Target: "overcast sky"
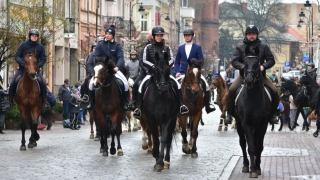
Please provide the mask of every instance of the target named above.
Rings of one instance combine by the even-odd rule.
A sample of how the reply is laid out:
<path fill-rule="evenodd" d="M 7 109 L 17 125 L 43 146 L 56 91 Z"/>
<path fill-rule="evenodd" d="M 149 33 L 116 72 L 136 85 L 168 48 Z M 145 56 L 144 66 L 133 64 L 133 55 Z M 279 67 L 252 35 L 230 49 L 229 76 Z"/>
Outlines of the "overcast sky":
<path fill-rule="evenodd" d="M 307 1 L 305 0 L 282 0 L 283 3 L 303 3 L 303 4 Z M 232 2 L 232 0 L 220 0 L 219 3 L 221 3 L 225 1 Z M 309 0 L 310 3 L 314 2 L 312 3 L 317 3 L 317 1 L 315 0 Z"/>

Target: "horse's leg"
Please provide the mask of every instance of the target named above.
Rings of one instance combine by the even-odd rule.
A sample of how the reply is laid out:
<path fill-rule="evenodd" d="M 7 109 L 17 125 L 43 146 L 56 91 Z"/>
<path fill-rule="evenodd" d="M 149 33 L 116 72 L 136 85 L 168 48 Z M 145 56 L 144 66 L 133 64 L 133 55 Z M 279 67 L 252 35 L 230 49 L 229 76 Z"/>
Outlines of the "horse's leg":
<path fill-rule="evenodd" d="M 195 116 L 191 119 L 193 119 L 192 132 L 193 143 L 191 155 L 192 158 L 196 158 L 198 157 L 197 148 L 196 144 L 198 135 L 198 128 L 200 119 L 202 115 L 202 111 L 199 111 L 198 114 L 194 115 Z"/>
<path fill-rule="evenodd" d="M 278 131 L 282 131 L 283 125 L 283 119 L 282 115 L 283 115 L 281 112 L 278 118 L 280 119 L 280 126 L 278 130 Z"/>
<path fill-rule="evenodd" d="M 21 117 L 21 121 L 20 128 L 22 133 L 22 137 L 20 149 L 21 151 L 25 151 L 26 150 L 25 141 L 26 143 L 25 138 L 26 124 L 25 120 L 22 118 Z"/>
<path fill-rule="evenodd" d="M 246 140 L 244 132 L 242 127 L 241 122 L 237 121 L 236 120 L 237 132 L 239 136 L 239 143 L 242 151 L 243 157 L 243 163 L 242 172 L 244 173 L 248 173 L 249 171 L 249 161 L 247 156 L 246 147 Z"/>
<path fill-rule="evenodd" d="M 150 126 L 152 134 L 153 142 L 153 156 L 156 160 L 157 163 L 158 158 L 159 154 L 159 144 L 160 144 L 159 140 L 159 136 L 158 127 L 155 125 L 151 126 Z M 161 169 L 161 164 L 159 168 L 156 162 L 156 164 L 155 164 L 154 169 L 156 171 L 158 171 L 158 169 Z M 163 170 L 163 167 L 162 168 Z"/>
<path fill-rule="evenodd" d="M 226 114 L 225 116 L 226 112 L 226 107 L 222 107 L 223 109 L 222 113 L 220 117 L 220 119 L 223 119 L 225 127 L 224 125 L 224 131 L 227 131 L 228 129 L 228 123 L 225 122 Z"/>
<path fill-rule="evenodd" d="M 170 121 L 170 123 L 167 133 L 167 138 L 166 151 L 164 165 L 164 169 L 169 169 L 170 167 L 170 153 L 172 140 L 175 126 L 176 122 L 177 117 L 176 119 L 176 117 L 174 118 Z"/>
<path fill-rule="evenodd" d="M 111 141 L 110 154 L 113 155 L 116 153 L 115 143 L 114 140 L 116 132 L 116 127 L 117 129 L 116 124 L 112 123 L 112 126 L 110 130 L 111 136 Z"/>
<path fill-rule="evenodd" d="M 150 129 L 147 129 L 148 142 L 148 146 L 147 151 L 149 153 L 153 153 L 153 142 L 152 133 Z"/>
<path fill-rule="evenodd" d="M 186 130 L 187 126 L 186 122 L 187 124 L 187 118 L 188 117 L 179 115 L 179 120 L 181 129 L 182 143 L 182 151 L 186 154 L 190 154 L 190 149 L 188 145 L 187 136 L 187 132 Z"/>
<path fill-rule="evenodd" d="M 310 114 L 305 114 L 304 118 L 302 119 L 304 119 L 303 128 L 304 126 L 307 133 L 309 130 L 309 125 L 308 120 L 307 122 L 308 116 Z M 312 108 L 311 110 L 308 112 L 312 112 Z"/>
<path fill-rule="evenodd" d="M 100 124 L 99 120 L 97 120 L 97 113 L 94 107 L 93 112 L 93 119 L 95 123 L 96 131 L 96 135 L 94 139 L 95 141 L 99 141 L 101 135 L 101 131 Z"/>
<path fill-rule="evenodd" d="M 31 123 L 29 124 L 31 131 L 31 135 L 29 139 L 28 148 L 32 148 L 37 146 L 36 140 L 37 142 L 40 138 L 39 134 L 37 132 L 38 123 Z"/>
<path fill-rule="evenodd" d="M 256 148 L 255 146 L 256 142 L 255 142 L 257 137 L 254 137 L 254 135 L 251 128 L 249 127 L 250 126 L 244 125 L 243 129 L 245 133 L 248 146 L 248 153 L 250 157 L 250 168 L 249 177 L 252 178 L 257 178 L 258 176 L 257 171 L 256 173 L 255 160 L 255 156 Z M 247 119 L 249 117 L 244 117 L 244 119 Z"/>
<path fill-rule="evenodd" d="M 154 167 L 154 170 L 158 172 L 164 169 L 164 160 L 163 162 L 164 156 L 164 150 L 166 146 L 167 148 L 168 140 L 168 133 L 170 126 L 170 119 L 168 123 L 162 124 L 161 138 L 160 143 L 160 152 L 157 158 L 156 159 L 156 163 Z M 169 157 L 169 161 L 170 163 L 170 159 Z"/>
<path fill-rule="evenodd" d="M 120 131 L 122 131 L 121 128 L 121 119 L 123 118 L 119 117 L 117 121 L 116 132 L 117 142 L 117 146 L 118 156 L 123 156 L 124 153 L 123 152 L 120 141 L 120 136 L 122 132 Z"/>
<path fill-rule="evenodd" d="M 222 131 L 222 125 L 223 127 L 224 118 L 223 120 L 220 116 L 220 123 L 219 121 L 218 131 Z"/>
<path fill-rule="evenodd" d="M 88 110 L 89 114 L 89 119 L 91 131 L 90 130 L 90 135 L 89 139 L 94 139 L 94 135 L 93 124 L 94 119 L 93 118 L 93 113 L 92 115 L 93 111 L 92 110 Z"/>

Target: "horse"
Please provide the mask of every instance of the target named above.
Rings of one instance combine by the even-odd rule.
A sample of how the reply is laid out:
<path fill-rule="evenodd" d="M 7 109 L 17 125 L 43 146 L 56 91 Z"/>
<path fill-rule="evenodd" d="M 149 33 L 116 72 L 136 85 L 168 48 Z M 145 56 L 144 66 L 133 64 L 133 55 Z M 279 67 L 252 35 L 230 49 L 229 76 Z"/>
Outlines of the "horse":
<path fill-rule="evenodd" d="M 37 131 L 38 123 L 41 122 L 41 116 L 50 124 L 56 120 L 63 119 L 54 113 L 50 110 L 43 112 L 41 107 L 42 103 L 40 96 L 40 90 L 37 81 L 37 67 L 36 50 L 31 51 L 31 52 L 25 49 L 24 51 L 24 61 L 25 63 L 24 68 L 24 72 L 21 78 L 17 87 L 17 93 L 14 99 L 20 110 L 21 121 L 21 125 L 20 125 L 22 133 L 22 137 L 20 149 L 22 151 L 26 150 L 25 142 L 25 138 L 26 124 L 27 122 L 31 130 L 31 135 L 29 139 L 28 148 L 32 148 L 37 146 L 36 140 L 37 141 L 41 138 Z"/>
<path fill-rule="evenodd" d="M 278 130 L 278 131 L 282 131 L 283 125 L 283 121 L 285 120 L 288 124 L 290 130 L 290 103 L 284 101 L 280 101 L 279 104 L 281 103 L 283 107 L 283 110 L 279 109 L 278 108 L 277 117 L 280 121 L 280 126 Z M 274 131 L 274 124 L 272 124 L 271 131 Z"/>
<path fill-rule="evenodd" d="M 273 115 L 272 110 L 272 104 L 271 100 L 268 95 L 264 86 L 263 79 L 264 78 L 260 69 L 259 50 L 257 46 L 252 54 L 248 45 L 245 50 L 244 67 L 244 84 L 238 88 L 236 98 L 234 112 L 234 116 L 236 120 L 237 127 L 237 131 L 239 136 L 239 142 L 242 150 L 243 156 L 243 165 L 242 172 L 249 173 L 249 162 L 247 156 L 246 148 L 246 144 L 248 144 L 248 151 L 250 158 L 250 178 L 257 178 L 261 173 L 261 154 L 263 150 L 264 137 L 266 133 L 268 124 Z M 269 89 L 268 94 L 272 93 Z"/>
<path fill-rule="evenodd" d="M 118 151 L 118 156 L 123 156 L 123 151 L 120 142 L 120 135 L 122 131 L 121 123 L 124 118 L 124 113 L 121 106 L 121 95 L 119 87 L 116 81 L 115 73 L 114 69 L 115 65 L 114 61 L 110 60 L 108 56 L 104 57 L 95 57 L 94 75 L 93 82 L 93 86 L 96 91 L 95 103 L 94 106 L 96 113 L 96 119 L 99 123 L 100 135 L 100 145 L 101 143 L 100 152 L 104 156 L 108 156 L 108 146 L 107 137 L 111 135 L 111 141 L 110 154 L 113 155 Z M 115 148 L 115 144 L 114 139 L 116 135 L 117 139 L 117 149 Z"/>
<path fill-rule="evenodd" d="M 179 111 L 179 105 L 174 91 L 170 81 L 170 67 L 168 63 L 168 53 L 164 52 L 162 59 L 156 51 L 155 56 L 155 65 L 154 72 L 153 76 L 149 80 L 149 84 L 144 94 L 144 95 L 141 107 L 142 107 L 141 125 L 147 133 L 151 133 L 153 140 L 153 151 L 152 149 L 153 156 L 156 160 L 156 164 L 154 166 L 154 171 L 158 172 L 164 169 L 169 169 L 170 165 L 170 153 L 172 140 L 175 127 L 176 123 L 176 119 Z M 161 134 L 161 139 L 159 143 L 159 130 Z M 166 154 L 164 151 L 166 147 Z M 160 152 L 159 149 L 159 144 L 160 146 Z"/>
<path fill-rule="evenodd" d="M 304 121 L 302 129 L 308 131 L 309 129 L 307 121 L 307 114 L 304 113 L 303 107 L 308 107 L 310 106 L 308 102 L 309 101 L 308 96 L 306 93 L 306 88 L 304 85 L 300 90 L 297 85 L 294 81 L 288 80 L 282 77 L 281 80 L 281 92 L 283 93 L 287 92 L 291 94 L 293 96 L 294 104 L 295 104 L 297 108 L 297 112 L 296 112 L 294 124 L 291 127 L 290 123 L 288 124 L 290 130 L 294 130 L 296 128 L 297 120 L 300 112 L 302 116 L 304 120 Z"/>
<path fill-rule="evenodd" d="M 306 88 L 307 96 L 308 101 L 310 109 L 309 108 L 309 112 L 308 116 L 316 107 L 316 102 L 318 98 L 317 97 L 317 92 L 319 88 L 319 86 L 315 80 L 307 73 L 307 70 L 305 70 L 305 71 L 300 78 L 300 84 Z M 305 127 L 307 132 L 309 129 L 309 125 L 306 119 L 303 124 L 303 127 Z"/>
<path fill-rule="evenodd" d="M 202 109 L 204 106 L 204 99 L 203 101 L 204 91 L 201 85 L 201 67 L 203 60 L 200 61 L 196 59 L 192 59 L 188 61 L 188 65 L 187 70 L 181 84 L 181 87 L 183 103 L 188 107 L 189 111 L 188 115 L 184 115 L 178 114 L 181 130 L 181 135 L 183 139 L 182 142 L 182 151 L 186 154 L 191 154 L 191 157 L 195 158 L 198 157 L 197 148 L 196 144 L 198 135 L 198 129 L 199 123 L 202 117 Z M 190 123 L 190 140 L 188 145 L 187 136 L 187 120 L 188 116 Z"/>
<path fill-rule="evenodd" d="M 220 71 L 219 73 L 214 75 L 212 79 L 212 84 L 211 82 L 210 88 L 215 89 L 217 89 L 217 95 L 216 97 L 217 103 L 221 112 L 220 119 L 219 128 L 218 126 L 218 131 L 221 131 L 222 129 L 223 123 L 225 119 L 226 115 L 227 107 L 227 97 L 229 93 L 229 91 L 224 80 L 220 74 Z M 225 125 L 224 130 L 227 131 L 228 129 L 228 125 L 226 122 Z"/>

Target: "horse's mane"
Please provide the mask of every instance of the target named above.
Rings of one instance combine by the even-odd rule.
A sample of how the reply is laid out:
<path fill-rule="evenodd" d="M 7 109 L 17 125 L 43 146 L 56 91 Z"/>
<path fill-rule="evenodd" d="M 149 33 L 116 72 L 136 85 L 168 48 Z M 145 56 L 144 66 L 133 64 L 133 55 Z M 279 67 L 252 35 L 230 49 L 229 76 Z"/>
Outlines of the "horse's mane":
<path fill-rule="evenodd" d="M 226 83 L 223 79 L 221 75 L 219 73 L 219 82 L 222 88 L 223 87 L 225 90 L 227 88 Z"/>

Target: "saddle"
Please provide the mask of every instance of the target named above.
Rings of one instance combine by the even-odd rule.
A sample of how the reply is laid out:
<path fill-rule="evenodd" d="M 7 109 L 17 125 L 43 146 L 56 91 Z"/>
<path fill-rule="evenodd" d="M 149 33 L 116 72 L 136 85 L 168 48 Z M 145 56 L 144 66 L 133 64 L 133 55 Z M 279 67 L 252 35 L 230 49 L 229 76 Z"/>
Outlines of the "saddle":
<path fill-rule="evenodd" d="M 121 96 L 123 94 L 125 89 L 124 88 L 124 84 L 122 80 L 118 78 L 114 77 L 116 81 L 116 83 L 119 89 Z"/>
<path fill-rule="evenodd" d="M 244 85 L 242 84 L 236 88 L 235 95 L 236 99 L 235 97 L 235 106 L 236 104 L 238 99 L 242 91 Z M 264 85 L 265 92 L 266 92 L 268 97 L 271 102 L 272 102 L 272 98 L 271 94 L 273 93 L 271 89 L 266 85 Z"/>

